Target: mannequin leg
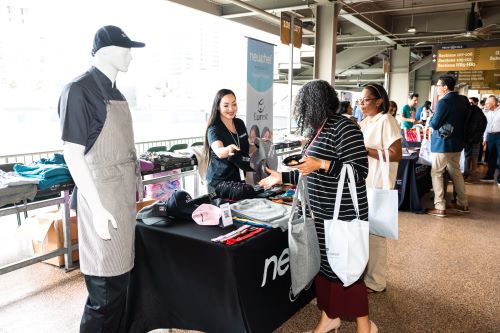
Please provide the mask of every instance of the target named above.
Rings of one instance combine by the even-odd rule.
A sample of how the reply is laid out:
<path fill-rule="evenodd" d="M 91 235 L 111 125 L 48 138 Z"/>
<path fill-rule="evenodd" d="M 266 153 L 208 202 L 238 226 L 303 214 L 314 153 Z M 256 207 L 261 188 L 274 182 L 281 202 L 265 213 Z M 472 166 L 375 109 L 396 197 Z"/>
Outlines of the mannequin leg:
<path fill-rule="evenodd" d="M 125 331 L 125 322 L 123 317 L 126 303 L 127 289 L 128 287 L 130 274 L 128 273 L 113 277 L 102 277 L 85 275 L 85 282 L 89 293 L 80 325 L 80 333 L 116 333 Z"/>

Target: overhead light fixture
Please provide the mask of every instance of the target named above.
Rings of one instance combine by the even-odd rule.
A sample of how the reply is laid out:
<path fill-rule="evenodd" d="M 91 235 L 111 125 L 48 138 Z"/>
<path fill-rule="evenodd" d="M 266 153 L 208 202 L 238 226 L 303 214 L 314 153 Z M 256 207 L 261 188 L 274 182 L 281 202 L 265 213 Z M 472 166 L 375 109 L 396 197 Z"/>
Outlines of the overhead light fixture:
<path fill-rule="evenodd" d="M 413 24 L 413 12 L 411 18 L 411 23 L 409 27 L 407 28 L 407 32 L 410 33 L 416 33 L 417 29 L 416 28 Z"/>

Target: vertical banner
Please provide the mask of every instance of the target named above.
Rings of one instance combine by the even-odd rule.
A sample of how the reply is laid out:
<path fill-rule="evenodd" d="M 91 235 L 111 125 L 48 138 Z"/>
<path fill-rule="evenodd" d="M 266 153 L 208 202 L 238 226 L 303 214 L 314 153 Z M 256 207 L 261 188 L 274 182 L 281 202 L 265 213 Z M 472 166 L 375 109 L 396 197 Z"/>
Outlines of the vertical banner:
<path fill-rule="evenodd" d="M 259 163 L 262 159 L 262 148 L 260 154 L 254 140 L 258 138 L 268 141 L 272 141 L 273 119 L 273 79 L 274 45 L 250 38 L 248 38 L 247 57 L 247 115 L 246 124 L 249 135 L 251 163 L 256 170 L 260 168 Z M 253 183 L 259 179 L 254 178 L 253 180 L 247 178 L 248 183 Z"/>

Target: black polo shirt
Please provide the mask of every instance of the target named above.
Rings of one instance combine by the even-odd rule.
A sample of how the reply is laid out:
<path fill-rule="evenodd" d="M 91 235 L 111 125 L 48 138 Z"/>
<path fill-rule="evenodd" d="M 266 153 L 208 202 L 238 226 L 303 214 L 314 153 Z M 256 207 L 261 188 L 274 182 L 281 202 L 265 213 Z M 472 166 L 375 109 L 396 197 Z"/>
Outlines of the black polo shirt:
<path fill-rule="evenodd" d="M 214 124 L 209 127 L 207 131 L 207 137 L 209 145 L 216 141 L 221 141 L 225 147 L 231 144 L 237 145 L 239 139 L 240 150 L 248 156 L 249 146 L 248 135 L 244 121 L 236 117 L 234 120 L 236 130 L 238 134 L 238 138 L 227 129 L 220 119 L 217 119 Z M 219 159 L 210 147 L 210 163 L 207 170 L 207 174 L 206 178 L 209 185 L 215 188 L 221 181 L 225 180 L 240 181 L 241 179 L 238 167 L 226 159 Z"/>
<path fill-rule="evenodd" d="M 85 154 L 90 150 L 100 134 L 106 119 L 106 99 L 122 101 L 125 99 L 116 86 L 112 84 L 111 80 L 95 67 L 92 67 L 89 71 L 78 77 L 64 87 L 60 97 L 58 109 L 62 134 L 61 139 L 65 141 L 85 146 Z M 107 98 L 103 95 L 91 72 L 95 72 L 98 79 L 101 83 L 107 94 Z"/>

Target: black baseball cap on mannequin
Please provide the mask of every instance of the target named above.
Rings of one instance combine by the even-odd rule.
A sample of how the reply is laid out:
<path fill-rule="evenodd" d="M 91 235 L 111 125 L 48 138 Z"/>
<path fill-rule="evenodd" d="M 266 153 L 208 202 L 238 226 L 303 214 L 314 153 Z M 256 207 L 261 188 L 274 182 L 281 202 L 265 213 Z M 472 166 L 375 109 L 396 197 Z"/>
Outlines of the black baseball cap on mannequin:
<path fill-rule="evenodd" d="M 100 28 L 96 33 L 94 39 L 92 53 L 93 57 L 100 48 L 110 46 L 117 46 L 127 48 L 141 48 L 145 46 L 145 43 L 133 41 L 123 32 L 123 30 L 116 26 L 108 25 Z"/>

